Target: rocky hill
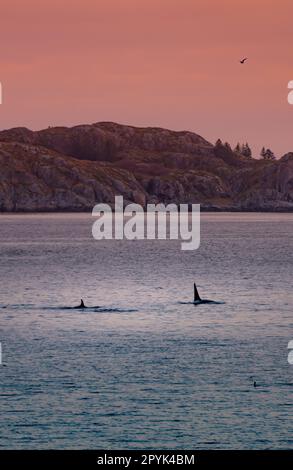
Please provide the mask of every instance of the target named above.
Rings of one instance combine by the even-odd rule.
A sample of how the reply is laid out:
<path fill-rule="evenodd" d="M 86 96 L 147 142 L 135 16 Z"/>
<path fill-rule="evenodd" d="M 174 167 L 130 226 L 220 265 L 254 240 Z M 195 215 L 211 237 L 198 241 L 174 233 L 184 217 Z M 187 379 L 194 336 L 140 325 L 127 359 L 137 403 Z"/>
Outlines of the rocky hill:
<path fill-rule="evenodd" d="M 219 144 L 215 146 L 196 134 L 189 132 L 178 132 L 157 128 L 139 128 L 111 123 L 96 123 L 98 124 L 76 126 L 71 128 L 57 127 L 34 132 L 25 128 L 16 128 L 0 132 L 0 211 L 89 211 L 98 202 L 113 203 L 115 195 L 123 195 L 126 203 L 133 201 L 144 205 L 148 202 L 200 203 L 203 210 L 252 211 L 293 211 L 293 153 L 289 153 L 277 161 L 249 160 L 233 152 L 229 147 Z"/>

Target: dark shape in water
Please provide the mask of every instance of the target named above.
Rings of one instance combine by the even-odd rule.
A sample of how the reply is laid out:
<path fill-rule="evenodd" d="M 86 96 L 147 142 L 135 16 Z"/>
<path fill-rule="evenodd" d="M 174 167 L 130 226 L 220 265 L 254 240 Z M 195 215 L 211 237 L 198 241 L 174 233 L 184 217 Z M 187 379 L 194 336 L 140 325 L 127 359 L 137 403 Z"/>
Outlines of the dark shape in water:
<path fill-rule="evenodd" d="M 201 296 L 200 298 L 195 282 L 194 284 L 194 299 L 193 303 L 196 305 L 203 304 L 219 304 L 223 302 L 219 302 L 207 299 L 201 299 Z"/>
<path fill-rule="evenodd" d="M 90 310 L 99 309 L 102 307 L 98 305 L 92 306 L 86 306 L 84 303 L 83 299 L 81 299 L 80 305 L 72 307 L 67 307 L 65 308 L 76 309 L 85 309 Z"/>
<path fill-rule="evenodd" d="M 201 302 L 201 298 L 200 298 L 195 282 L 194 284 L 194 302 L 199 301 L 197 302 Z"/>
<path fill-rule="evenodd" d="M 86 308 L 85 304 L 84 303 L 83 299 L 81 299 L 81 302 L 79 306 L 74 307 L 74 308 L 79 309 Z"/>

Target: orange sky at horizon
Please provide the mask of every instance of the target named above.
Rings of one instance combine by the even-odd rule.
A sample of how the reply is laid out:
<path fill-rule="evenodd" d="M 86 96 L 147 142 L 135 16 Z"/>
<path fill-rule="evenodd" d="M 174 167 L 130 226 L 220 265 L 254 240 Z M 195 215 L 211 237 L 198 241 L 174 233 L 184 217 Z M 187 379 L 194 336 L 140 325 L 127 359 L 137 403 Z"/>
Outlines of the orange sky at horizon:
<path fill-rule="evenodd" d="M 263 145 L 272 149 L 279 156 L 293 149 L 292 135 L 293 121 L 293 107 L 287 103 L 288 82 L 293 79 L 293 45 L 292 36 L 293 0 L 272 1 L 268 0 L 135 0 L 42 0 L 1 0 L 0 17 L 0 81 L 3 87 L 3 103 L 0 107 L 0 129 L 22 126 L 36 129 L 57 125 L 72 125 L 102 121 L 112 121 L 140 126 L 158 126 L 178 130 L 192 130 L 213 143 L 218 137 L 235 145 L 237 141 L 251 143 L 256 156 Z M 250 59 L 243 65 L 239 65 L 239 59 L 246 56 Z"/>

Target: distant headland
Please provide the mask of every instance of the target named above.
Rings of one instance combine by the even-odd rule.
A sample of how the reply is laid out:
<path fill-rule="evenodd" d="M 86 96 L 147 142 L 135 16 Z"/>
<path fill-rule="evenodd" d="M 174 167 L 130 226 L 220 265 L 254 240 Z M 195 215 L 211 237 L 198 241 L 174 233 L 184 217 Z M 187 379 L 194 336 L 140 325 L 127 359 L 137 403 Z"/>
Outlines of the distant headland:
<path fill-rule="evenodd" d="M 262 159 L 253 159 L 248 144 L 238 145 L 233 151 L 229 145 L 218 140 L 215 145 L 194 133 L 185 131 L 179 132 L 153 127 L 141 128 L 108 122 L 87 125 L 79 125 L 71 128 L 63 127 L 52 127 L 39 131 L 32 131 L 26 128 L 17 128 L 0 131 L 0 212 L 91 211 L 94 205 L 100 202 L 113 203 L 116 195 L 122 195 L 126 204 L 133 201 L 143 205 L 151 203 L 201 204 L 201 209 L 207 211 L 258 211 L 293 212 L 293 151 L 276 160 L 269 149 L 262 151 Z"/>

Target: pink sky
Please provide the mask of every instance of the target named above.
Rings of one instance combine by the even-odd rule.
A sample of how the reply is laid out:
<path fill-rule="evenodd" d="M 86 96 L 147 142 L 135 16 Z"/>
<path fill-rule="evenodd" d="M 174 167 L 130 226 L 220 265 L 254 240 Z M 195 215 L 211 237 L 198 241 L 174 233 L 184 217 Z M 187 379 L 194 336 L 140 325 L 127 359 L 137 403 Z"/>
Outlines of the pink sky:
<path fill-rule="evenodd" d="M 0 13 L 0 80 L 3 86 L 3 103 L 0 107 L 0 129 L 23 125 L 37 130 L 50 125 L 71 125 L 108 120 L 142 126 L 159 126 L 179 130 L 192 130 L 213 142 L 219 137 L 234 145 L 237 141 L 249 141 L 256 152 L 264 145 L 273 149 L 278 156 L 293 149 L 292 133 L 293 127 L 293 107 L 287 103 L 287 84 L 293 77 L 293 4 L 292 0 L 123 0 L 1 0 Z M 247 55 L 249 59 L 243 67 L 237 60 Z"/>

